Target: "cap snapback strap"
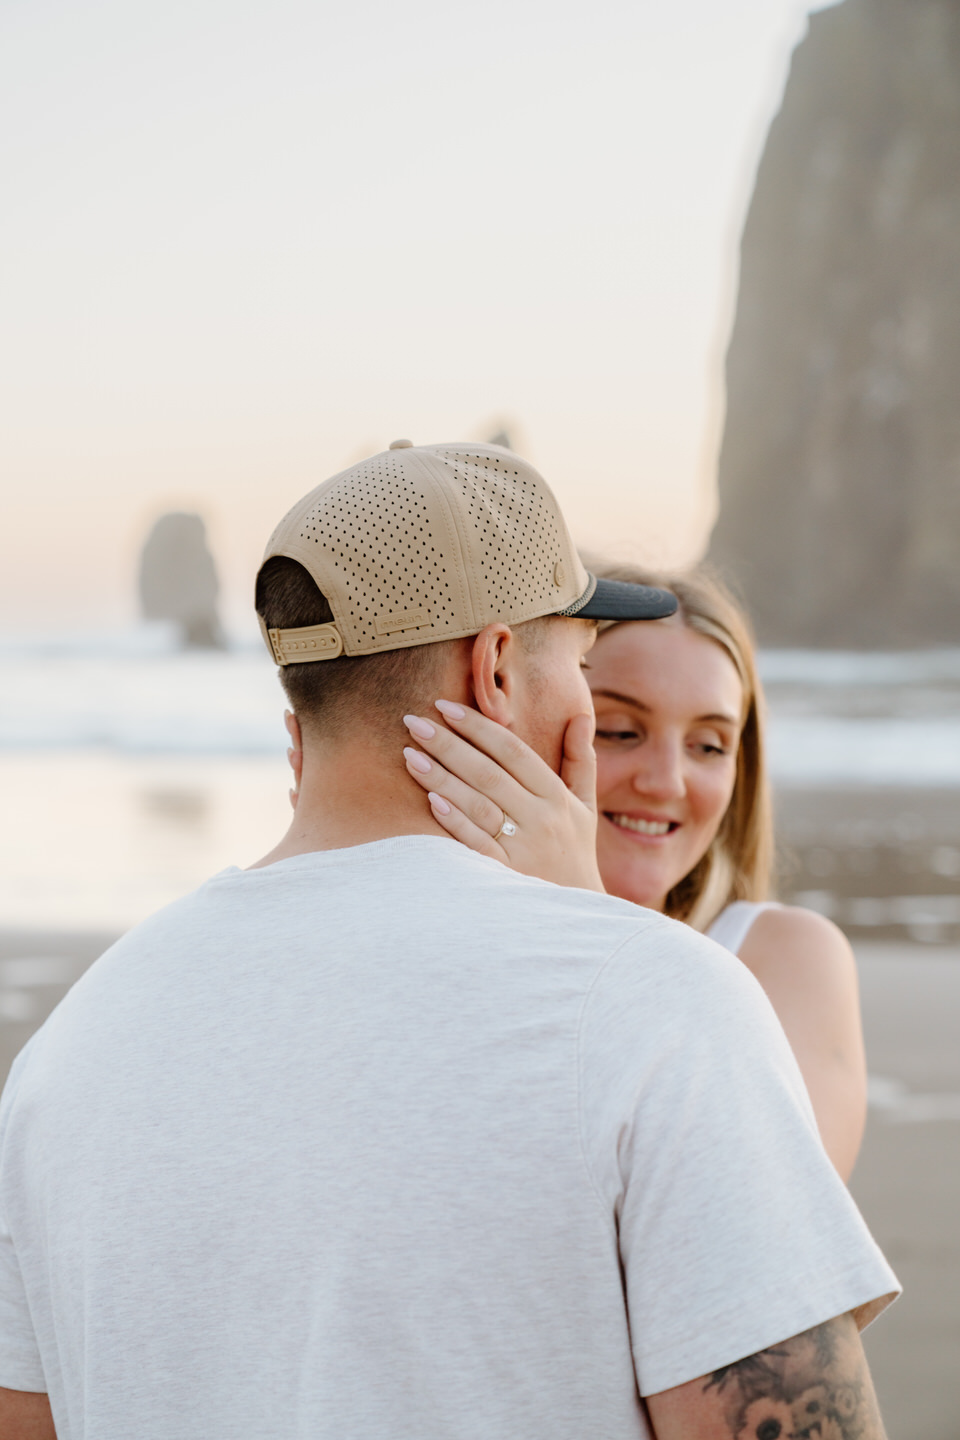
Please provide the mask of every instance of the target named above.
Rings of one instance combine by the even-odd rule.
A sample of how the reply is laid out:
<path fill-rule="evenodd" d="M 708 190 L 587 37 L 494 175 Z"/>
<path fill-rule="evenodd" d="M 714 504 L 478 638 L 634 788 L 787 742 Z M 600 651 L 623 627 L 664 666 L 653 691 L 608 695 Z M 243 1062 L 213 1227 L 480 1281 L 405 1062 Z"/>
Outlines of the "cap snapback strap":
<path fill-rule="evenodd" d="M 285 629 L 271 628 L 266 632 L 269 646 L 278 666 L 337 658 L 343 651 L 342 635 L 333 623 Z"/>

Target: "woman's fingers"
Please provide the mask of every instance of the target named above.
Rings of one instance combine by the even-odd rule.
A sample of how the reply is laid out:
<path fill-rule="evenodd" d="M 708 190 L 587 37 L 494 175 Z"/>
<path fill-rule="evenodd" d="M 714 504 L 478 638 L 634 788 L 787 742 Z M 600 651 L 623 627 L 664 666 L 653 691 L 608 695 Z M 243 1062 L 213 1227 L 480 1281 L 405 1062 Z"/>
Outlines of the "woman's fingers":
<path fill-rule="evenodd" d="M 596 812 L 597 801 L 596 778 L 596 756 L 593 743 L 595 730 L 595 716 L 584 713 L 573 717 L 566 728 L 561 769 L 561 779 L 574 796 L 582 802 L 592 813 Z"/>
<path fill-rule="evenodd" d="M 419 716 L 407 715 L 403 721 L 421 748 L 405 747 L 404 754 L 408 772 L 428 793 L 434 818 L 450 834 L 476 852 L 502 860 L 516 871 L 556 883 L 603 891 L 596 860 L 596 804 L 592 793 L 591 718 L 583 715 L 567 728 L 563 763 L 572 788 L 545 766 L 551 782 L 551 793 L 541 796 L 527 789 L 493 758 L 452 732 Z M 503 820 L 508 817 L 515 822 L 510 835 L 502 834 Z M 444 705 L 440 708 L 452 724 L 462 720 Z M 469 726 L 476 734 L 482 727 Z"/>
<path fill-rule="evenodd" d="M 435 792 L 430 792 L 428 796 L 434 818 L 451 836 L 475 852 L 506 864 L 507 858 L 504 851 L 491 837 L 487 831 L 476 825 L 456 807 L 449 804 L 447 800 Z"/>
<path fill-rule="evenodd" d="M 555 793 L 558 778 L 548 764 L 529 746 L 510 730 L 471 708 L 445 700 L 436 700 L 435 705 L 452 729 L 493 760 L 524 789 L 544 799 Z"/>
<path fill-rule="evenodd" d="M 451 775 L 457 777 L 480 797 L 492 802 L 512 815 L 518 810 L 529 811 L 531 803 L 535 804 L 537 796 L 514 778 L 497 760 L 441 724 L 413 715 L 403 716 L 404 723 L 417 744 L 438 762 Z M 452 795 L 453 802 L 461 806 L 461 797 Z"/>
<path fill-rule="evenodd" d="M 408 773 L 428 792 L 435 793 L 452 806 L 474 826 L 484 831 L 488 838 L 495 836 L 501 827 L 505 812 L 503 808 L 446 770 L 435 760 L 412 747 L 405 747 L 403 752 Z"/>
<path fill-rule="evenodd" d="M 293 772 L 294 784 L 288 793 L 292 808 L 296 809 L 302 775 L 303 756 L 302 747 L 302 737 L 299 722 L 294 714 L 288 710 L 284 710 L 284 724 L 290 736 L 292 744 L 287 751 L 287 760 Z"/>

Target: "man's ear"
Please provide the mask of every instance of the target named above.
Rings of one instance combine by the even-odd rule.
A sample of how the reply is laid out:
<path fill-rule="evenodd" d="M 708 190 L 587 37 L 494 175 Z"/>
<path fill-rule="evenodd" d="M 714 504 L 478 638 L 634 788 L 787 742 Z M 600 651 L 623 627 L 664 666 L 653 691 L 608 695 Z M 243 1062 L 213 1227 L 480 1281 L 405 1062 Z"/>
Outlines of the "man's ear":
<path fill-rule="evenodd" d="M 476 706 L 484 715 L 507 727 L 514 718 L 517 683 L 517 665 L 520 653 L 519 643 L 510 627 L 501 621 L 488 626 L 475 637 L 472 649 L 472 684 Z"/>

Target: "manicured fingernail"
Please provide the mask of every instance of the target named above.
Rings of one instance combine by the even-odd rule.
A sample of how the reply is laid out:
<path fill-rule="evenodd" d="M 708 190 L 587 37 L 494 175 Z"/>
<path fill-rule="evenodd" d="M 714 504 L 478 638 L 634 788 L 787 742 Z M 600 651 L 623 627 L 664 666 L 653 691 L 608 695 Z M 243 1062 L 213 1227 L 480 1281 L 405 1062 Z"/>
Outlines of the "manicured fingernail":
<path fill-rule="evenodd" d="M 448 815 L 451 811 L 451 807 L 445 799 L 435 792 L 428 792 L 428 798 L 431 804 L 432 808 L 442 815 Z"/>
<path fill-rule="evenodd" d="M 463 706 L 443 699 L 435 701 L 435 707 L 445 716 L 450 719 L 461 720 L 465 717 L 466 712 Z"/>
<path fill-rule="evenodd" d="M 403 722 L 411 733 L 419 739 L 431 739 L 436 732 L 434 725 L 427 721 L 414 715 L 404 715 Z"/>
<path fill-rule="evenodd" d="M 431 762 L 420 752 L 410 747 L 404 747 L 403 753 L 410 767 L 419 773 L 424 774 L 428 773 L 431 769 Z"/>

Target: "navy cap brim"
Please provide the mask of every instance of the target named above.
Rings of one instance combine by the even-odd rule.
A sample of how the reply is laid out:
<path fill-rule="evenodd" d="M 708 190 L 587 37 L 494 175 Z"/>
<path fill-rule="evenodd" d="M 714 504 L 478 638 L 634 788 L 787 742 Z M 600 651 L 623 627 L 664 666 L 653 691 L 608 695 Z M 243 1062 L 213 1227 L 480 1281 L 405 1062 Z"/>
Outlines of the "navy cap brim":
<path fill-rule="evenodd" d="M 598 578 L 593 593 L 584 605 L 575 611 L 576 617 L 600 620 L 643 620 L 665 618 L 675 613 L 678 607 L 677 598 L 671 592 L 654 587 L 614 580 Z"/>

